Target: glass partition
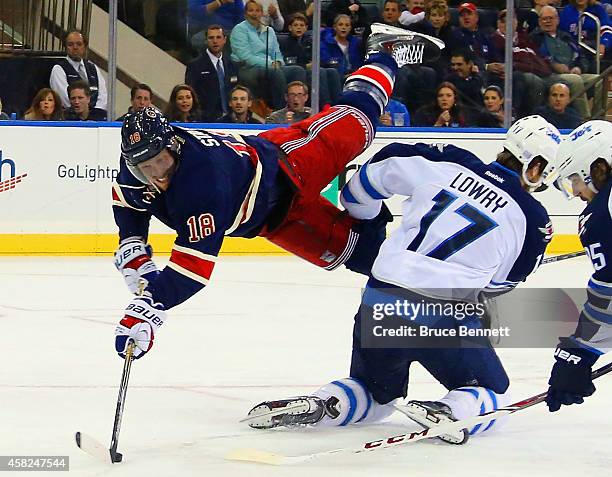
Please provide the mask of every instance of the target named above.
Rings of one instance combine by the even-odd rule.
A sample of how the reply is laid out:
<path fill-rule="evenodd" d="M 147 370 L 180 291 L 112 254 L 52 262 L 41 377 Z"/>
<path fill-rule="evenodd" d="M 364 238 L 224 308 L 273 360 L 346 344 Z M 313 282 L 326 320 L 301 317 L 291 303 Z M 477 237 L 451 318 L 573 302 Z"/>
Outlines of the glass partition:
<path fill-rule="evenodd" d="M 107 110 L 102 100 L 114 89 L 116 118 L 149 102 L 168 112 L 173 120 L 181 122 L 253 122 L 292 123 L 338 101 L 344 78 L 363 63 L 373 21 L 441 39 L 446 45 L 439 58 L 419 57 L 399 70 L 390 103 L 380 120 L 381 126 L 506 128 L 513 119 L 539 113 L 562 129 L 572 128 L 589 118 L 606 118 L 610 30 L 605 7 L 589 5 L 581 10 L 575 3 L 561 4 L 551 0 L 522 0 L 508 13 L 499 2 L 483 1 L 477 3 L 440 0 L 326 0 L 318 4 L 308 0 L 115 0 L 117 15 L 116 79 L 106 85 L 108 65 L 109 0 L 78 1 L 0 0 L 0 36 L 3 48 L 9 52 L 53 50 L 57 60 L 70 53 L 64 37 L 73 27 L 83 30 L 87 58 L 95 64 L 103 78 L 96 85 L 93 72 L 76 72 L 90 87 L 91 107 Z M 30 89 L 17 105 L 4 92 L 5 111 L 23 117 L 36 92 Z M 63 91 L 56 91 L 65 108 L 69 107 Z M 39 78 L 40 88 L 51 85 Z"/>

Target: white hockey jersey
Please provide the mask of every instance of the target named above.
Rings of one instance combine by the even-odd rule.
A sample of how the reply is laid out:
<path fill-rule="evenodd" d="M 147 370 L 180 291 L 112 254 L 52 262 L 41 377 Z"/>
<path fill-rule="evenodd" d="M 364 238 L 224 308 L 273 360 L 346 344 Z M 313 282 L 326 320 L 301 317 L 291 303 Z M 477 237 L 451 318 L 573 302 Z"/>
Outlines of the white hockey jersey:
<path fill-rule="evenodd" d="M 342 190 L 341 201 L 352 217 L 363 219 L 374 218 L 379 211 L 382 201 L 396 194 L 407 196 L 403 204 L 402 225 L 385 240 L 373 265 L 372 274 L 377 280 L 439 297 L 442 288 L 446 298 L 471 299 L 480 291 L 501 292 L 510 290 L 537 268 L 552 234 L 552 226 L 544 207 L 521 187 L 519 175 L 497 163 L 485 164 L 470 152 L 451 145 L 391 144 L 380 151 L 357 172 Z"/>

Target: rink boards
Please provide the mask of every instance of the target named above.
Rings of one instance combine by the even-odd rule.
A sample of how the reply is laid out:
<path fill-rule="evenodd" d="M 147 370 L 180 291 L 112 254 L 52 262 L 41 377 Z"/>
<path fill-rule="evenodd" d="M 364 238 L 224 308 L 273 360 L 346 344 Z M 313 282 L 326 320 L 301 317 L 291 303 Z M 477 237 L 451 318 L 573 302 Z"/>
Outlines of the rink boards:
<path fill-rule="evenodd" d="M 99 254 L 112 253 L 117 246 L 116 227 L 113 220 L 111 204 L 111 184 L 118 172 L 120 141 L 119 123 L 28 123 L 1 121 L 0 129 L 0 254 Z M 465 129 L 458 131 L 427 128 L 382 128 L 377 134 L 371 147 L 354 161 L 339 178 L 340 188 L 359 165 L 381 148 L 393 141 L 453 144 L 471 151 L 487 162 L 492 161 L 500 149 L 505 130 Z M 576 216 L 584 206 L 578 201 L 566 202 L 559 193 L 549 190 L 537 196 L 547 208 L 555 226 L 556 235 L 549 249 L 549 253 L 563 253 L 579 249 L 580 245 L 576 235 Z M 246 239 L 227 238 L 221 253 L 238 254 L 278 254 L 283 252 L 263 239 Z M 169 253 L 174 237 L 173 232 L 157 221 L 152 220 L 151 241 L 157 253 Z M 267 127 L 244 129 L 226 125 L 220 128 L 215 125 L 204 125 L 206 129 L 248 134 L 256 134 Z M 401 197 L 395 197 L 388 202 L 394 215 L 400 215 Z"/>

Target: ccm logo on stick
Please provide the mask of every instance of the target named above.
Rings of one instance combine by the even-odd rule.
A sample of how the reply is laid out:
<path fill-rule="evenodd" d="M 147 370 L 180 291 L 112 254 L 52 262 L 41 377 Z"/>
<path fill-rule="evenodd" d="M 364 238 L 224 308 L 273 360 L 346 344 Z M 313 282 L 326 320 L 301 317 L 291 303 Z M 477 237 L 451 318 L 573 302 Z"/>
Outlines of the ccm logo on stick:
<path fill-rule="evenodd" d="M 416 432 L 390 437 L 386 439 L 378 440 L 369 442 L 364 445 L 364 449 L 371 449 L 382 446 L 395 444 L 404 441 L 408 441 L 413 439 L 419 436 L 424 436 L 428 434 L 429 429 L 426 429 L 420 432 Z"/>

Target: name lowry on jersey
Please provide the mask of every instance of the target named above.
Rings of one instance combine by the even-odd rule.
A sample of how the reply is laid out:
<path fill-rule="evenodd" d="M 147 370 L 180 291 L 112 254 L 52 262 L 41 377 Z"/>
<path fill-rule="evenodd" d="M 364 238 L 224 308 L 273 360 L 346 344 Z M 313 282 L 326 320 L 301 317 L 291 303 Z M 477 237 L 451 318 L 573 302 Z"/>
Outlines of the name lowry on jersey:
<path fill-rule="evenodd" d="M 480 180 L 473 176 L 460 171 L 452 181 L 449 187 L 467 195 L 481 204 L 493 213 L 507 206 L 508 202 L 495 191 L 491 187 L 488 183 Z"/>

